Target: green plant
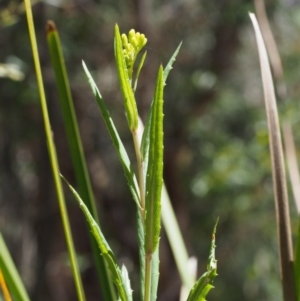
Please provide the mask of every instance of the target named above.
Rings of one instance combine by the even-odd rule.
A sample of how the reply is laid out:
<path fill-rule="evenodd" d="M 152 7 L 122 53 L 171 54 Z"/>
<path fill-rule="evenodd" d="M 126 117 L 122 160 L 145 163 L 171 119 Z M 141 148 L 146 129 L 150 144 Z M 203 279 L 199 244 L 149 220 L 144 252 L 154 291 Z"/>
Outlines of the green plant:
<path fill-rule="evenodd" d="M 121 91 L 123 95 L 128 124 L 130 130 L 132 134 L 137 163 L 137 177 L 133 170 L 128 156 L 100 93 L 85 64 L 83 66 L 124 170 L 125 175 L 137 207 L 137 223 L 141 270 L 140 275 L 141 296 L 142 300 L 152 301 L 156 300 L 159 272 L 159 259 L 158 255 L 160 234 L 161 204 L 163 199 L 167 209 L 174 218 L 163 217 L 166 228 L 178 228 L 165 188 L 162 196 L 163 179 L 163 91 L 170 70 L 181 45 L 177 49 L 164 70 L 161 64 L 157 76 L 155 92 L 144 131 L 139 117 L 134 93 L 138 82 L 138 78 L 146 58 L 145 52 L 135 73 L 134 65 L 139 53 L 145 45 L 147 40 L 144 35 L 131 30 L 128 35 L 120 35 L 117 24 L 115 30 L 115 55 Z M 114 300 L 115 291 L 111 283 L 115 285 L 119 298 L 124 301 L 132 300 L 132 293 L 126 267 L 119 268 L 116 260 L 100 229 L 83 153 L 63 58 L 59 40 L 54 24 L 49 21 L 48 26 L 48 40 L 54 69 L 56 76 L 68 135 L 71 147 L 71 152 L 76 173 L 80 196 L 70 184 L 68 184 L 83 211 L 94 237 L 91 241 L 98 266 L 99 275 L 105 277 L 100 286 L 105 293 L 106 300 Z M 25 1 L 26 10 L 39 90 L 49 152 L 57 194 L 77 292 L 78 300 L 86 300 L 79 272 L 62 189 L 55 147 L 52 137 L 46 102 L 30 5 L 28 1 Z M 180 232 L 176 229 L 176 235 L 171 244 L 174 250 L 176 245 L 180 247 L 180 257 L 175 256 L 185 288 L 191 289 L 187 301 L 204 300 L 212 286 L 213 281 L 216 276 L 215 243 L 215 225 L 207 270 L 194 285 L 192 276 L 188 276 L 187 265 L 187 253 L 180 237 Z M 1 268 L 6 278 L 10 280 L 10 288 L 17 300 L 26 300 L 27 295 L 19 293 L 23 288 L 19 284 L 19 279 L 16 273 L 12 273 L 12 268 L 4 269 L 6 265 L 1 261 Z M 95 242 L 100 250 L 101 257 L 95 246 Z M 1 249 L 1 257 L 6 256 Z M 13 286 L 17 289 L 14 294 Z"/>

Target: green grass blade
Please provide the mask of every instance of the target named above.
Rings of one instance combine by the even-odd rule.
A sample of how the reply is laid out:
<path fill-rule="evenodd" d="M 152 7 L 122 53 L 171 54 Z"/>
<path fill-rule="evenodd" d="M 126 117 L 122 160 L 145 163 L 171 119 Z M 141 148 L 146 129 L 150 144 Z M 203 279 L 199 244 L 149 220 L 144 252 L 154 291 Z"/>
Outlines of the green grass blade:
<path fill-rule="evenodd" d="M 52 21 L 48 21 L 47 26 L 47 39 L 51 57 L 52 65 L 55 72 L 56 81 L 59 94 L 60 105 L 62 110 L 71 156 L 75 172 L 76 180 L 80 194 L 93 217 L 99 225 L 99 220 L 96 206 L 89 176 L 86 163 L 81 139 L 73 101 L 63 55 L 60 39 L 55 25 Z M 115 292 L 109 276 L 108 271 L 103 259 L 99 254 L 97 245 L 93 236 L 89 232 L 92 250 L 98 276 L 100 283 L 101 291 L 105 300 L 110 301 L 115 301 Z"/>
<path fill-rule="evenodd" d="M 140 73 L 141 70 L 144 64 L 146 58 L 147 52 L 148 51 L 145 51 L 141 59 L 138 67 L 136 76 L 134 84 L 134 89 L 133 87 L 134 92 L 136 91 L 138 80 Z"/>
<path fill-rule="evenodd" d="M 215 240 L 216 230 L 218 222 L 218 219 L 215 225 L 212 236 L 212 239 L 210 251 L 209 258 L 207 266 L 207 272 L 204 273 L 195 284 L 189 294 L 187 301 L 203 301 L 207 300 L 205 299 L 208 293 L 213 287 L 213 284 L 212 286 L 214 280 L 217 275 L 217 261 L 215 258 L 215 247 L 216 249 Z"/>
<path fill-rule="evenodd" d="M 129 78 L 126 66 L 124 57 L 123 52 L 122 42 L 118 26 L 116 23 L 115 28 L 115 57 L 121 89 L 124 101 L 127 117 L 128 122 L 130 130 L 133 131 L 138 128 L 138 113 L 135 99 L 134 95 Z"/>
<path fill-rule="evenodd" d="M 77 201 L 86 218 L 89 225 L 92 233 L 96 240 L 102 256 L 103 256 L 111 272 L 112 281 L 114 282 L 116 286 L 121 300 L 124 301 L 132 301 L 132 291 L 130 285 L 130 283 L 126 269 L 124 267 L 122 270 L 118 267 L 117 262 L 113 253 L 105 238 L 98 225 L 90 213 L 87 207 L 82 200 L 79 195 L 73 187 L 69 184 L 65 178 L 63 178 L 69 187 Z"/>
<path fill-rule="evenodd" d="M 85 296 L 83 288 L 76 256 L 74 245 L 70 228 L 70 225 L 66 208 L 62 186 L 61 181 L 59 174 L 59 169 L 55 146 L 52 138 L 52 134 L 48 112 L 42 77 L 35 32 L 30 0 L 24 0 L 25 9 L 26 13 L 31 43 L 33 56 L 37 78 L 38 86 L 43 117 L 48 148 L 53 175 L 56 190 L 58 198 L 59 207 L 62 219 L 63 227 L 66 239 L 70 260 L 73 275 L 77 294 L 79 301 L 85 301 Z"/>
<path fill-rule="evenodd" d="M 162 223 L 166 232 L 173 254 L 181 280 L 183 284 L 189 292 L 192 287 L 195 281 L 194 277 L 188 272 L 187 266 L 189 258 L 188 254 L 177 220 L 173 209 L 171 203 L 165 184 L 163 184 L 162 193 L 162 211 L 161 209 L 162 217 Z"/>
<path fill-rule="evenodd" d="M 10 255 L 9 251 L 1 234 L 0 232 L 0 269 L 2 272 L 6 282 L 9 288 L 9 290 L 15 301 L 28 301 L 30 300 L 26 290 L 20 276 Z"/>
<path fill-rule="evenodd" d="M 83 63 L 83 67 L 86 74 L 94 95 L 98 104 L 103 118 L 110 135 L 115 148 L 117 152 L 118 156 L 123 168 L 124 172 L 126 178 L 131 192 L 135 202 L 140 209 L 139 190 L 137 181 L 128 156 L 123 144 L 116 129 L 112 119 L 108 110 L 107 109 L 99 90 L 96 85 L 93 79 L 84 62 Z"/>
<path fill-rule="evenodd" d="M 273 82 L 266 50 L 259 26 L 254 14 L 250 14 L 250 15 L 255 31 L 259 54 L 261 69 L 268 125 L 270 145 L 275 201 L 275 206 L 277 222 L 280 255 L 281 275 L 284 300 L 287 301 L 292 301 L 296 300 L 296 291 L 295 287 L 292 239 L 290 225 L 290 219 L 286 181 L 283 153 L 277 108 Z"/>

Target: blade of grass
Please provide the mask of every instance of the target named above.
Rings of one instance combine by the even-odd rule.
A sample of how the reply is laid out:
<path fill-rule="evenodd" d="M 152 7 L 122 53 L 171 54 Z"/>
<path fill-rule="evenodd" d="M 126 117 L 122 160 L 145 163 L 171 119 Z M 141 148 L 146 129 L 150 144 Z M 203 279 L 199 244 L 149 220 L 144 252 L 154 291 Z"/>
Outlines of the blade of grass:
<path fill-rule="evenodd" d="M 283 153 L 277 108 L 273 83 L 267 54 L 263 39 L 261 34 L 260 29 L 254 14 L 249 14 L 254 27 L 258 47 L 261 69 L 268 125 L 270 143 L 270 147 L 272 166 L 273 181 L 275 198 L 275 205 L 279 243 L 280 259 L 281 273 L 284 301 L 295 301 L 296 299 L 295 283 L 293 265 L 293 251 L 290 224 L 290 219 L 288 201 Z"/>
<path fill-rule="evenodd" d="M 30 301 L 29 297 L 20 276 L 18 272 L 12 259 L 8 249 L 2 236 L 0 232 L 0 271 L 2 271 L 4 277 L 11 293 L 14 298 L 14 300 L 19 301 Z"/>
<path fill-rule="evenodd" d="M 165 184 L 163 184 L 162 193 L 162 211 L 161 209 L 162 217 L 162 223 L 166 232 L 172 251 L 177 267 L 181 280 L 185 288 L 189 290 L 191 289 L 196 279 L 188 271 L 187 266 L 189 259 L 187 250 L 174 212 Z"/>
<path fill-rule="evenodd" d="M 286 86 L 284 80 L 284 74 L 281 60 L 277 46 L 271 28 L 266 11 L 265 6 L 265 0 L 255 0 L 254 3 L 258 21 L 260 25 L 262 34 L 264 38 L 267 50 L 270 58 L 270 62 L 274 75 L 276 82 L 276 86 L 278 94 L 281 99 L 285 99 L 287 94 L 286 90 Z"/>
<path fill-rule="evenodd" d="M 295 202 L 298 214 L 300 217 L 300 179 L 295 147 L 292 129 L 291 125 L 289 123 L 284 125 L 283 130 L 286 155 L 291 184 Z M 300 219 L 299 217 L 298 226 L 298 234 L 296 242 L 295 257 L 294 269 L 295 277 L 296 290 L 297 300 L 300 301 Z"/>
<path fill-rule="evenodd" d="M 81 301 L 85 301 L 85 296 L 83 288 L 79 270 L 74 246 L 67 212 L 64 197 L 62 186 L 59 174 L 59 169 L 55 146 L 53 141 L 52 134 L 48 112 L 42 77 L 35 32 L 30 0 L 24 0 L 25 7 L 29 31 L 30 39 L 32 50 L 36 73 L 41 106 L 43 117 L 48 148 L 53 175 L 56 190 L 58 199 L 59 207 L 62 219 L 63 227 L 66 239 L 75 285 L 78 298 Z"/>
<path fill-rule="evenodd" d="M 7 286 L 2 272 L 0 268 L 0 286 L 2 290 L 5 301 L 12 301 L 9 291 Z"/>
<path fill-rule="evenodd" d="M 89 176 L 85 159 L 84 152 L 80 135 L 73 101 L 63 54 L 59 34 L 53 21 L 47 21 L 47 39 L 51 57 L 52 65 L 55 72 L 56 81 L 59 94 L 60 105 L 62 110 L 71 156 L 75 172 L 76 180 L 78 186 L 79 192 L 87 207 L 98 224 L 99 225 L 99 219 Z M 115 291 L 108 275 L 108 271 L 105 263 L 103 257 L 99 256 L 98 248 L 95 239 L 89 231 L 91 246 L 102 293 L 105 300 L 110 301 L 116 300 Z"/>
<path fill-rule="evenodd" d="M 87 207 L 84 203 L 79 195 L 74 188 L 70 185 L 66 179 L 62 175 L 62 177 L 70 189 L 78 203 L 85 216 L 90 227 L 92 233 L 96 240 L 102 256 L 104 257 L 111 272 L 112 281 L 114 282 L 118 290 L 121 301 L 132 301 L 132 291 L 131 289 L 127 271 L 125 267 L 122 270 L 118 267 L 117 262 L 113 253 L 105 238 L 98 225 L 90 213 Z"/>
<path fill-rule="evenodd" d="M 294 197 L 295 204 L 297 209 L 298 215 L 300 215 L 300 177 L 297 160 L 296 151 L 293 134 L 291 125 L 288 123 L 286 123 L 283 128 L 283 134 L 285 149 L 286 158 L 288 167 L 289 176 L 293 193 Z"/>

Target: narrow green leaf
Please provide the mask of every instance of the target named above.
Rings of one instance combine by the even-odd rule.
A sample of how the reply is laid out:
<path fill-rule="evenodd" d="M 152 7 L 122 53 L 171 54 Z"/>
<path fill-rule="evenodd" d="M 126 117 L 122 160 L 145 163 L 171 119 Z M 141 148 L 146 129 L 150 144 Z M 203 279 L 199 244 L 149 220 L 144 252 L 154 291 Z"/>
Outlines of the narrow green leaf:
<path fill-rule="evenodd" d="M 144 245 L 145 239 L 143 222 L 140 210 L 137 210 L 137 228 L 139 251 L 140 271 L 140 288 L 141 300 L 144 300 L 145 284 L 145 252 Z"/>
<path fill-rule="evenodd" d="M 166 188 L 163 182 L 162 193 L 162 207 L 161 211 L 162 219 L 162 223 L 164 227 L 170 244 L 177 267 L 181 278 L 181 280 L 187 291 L 190 291 L 195 281 L 194 277 L 187 272 L 187 264 L 189 259 L 188 254 L 177 220 Z M 143 128 L 143 124 L 140 119 L 139 126 L 143 135 L 144 139 L 149 139 L 150 135 L 145 133 L 145 129 Z M 149 148 L 149 143 L 150 142 L 142 144 L 148 147 L 147 151 L 145 151 L 144 157 L 146 157 L 144 160 L 144 165 L 147 166 L 148 162 L 147 156 Z M 143 139 L 139 136 L 140 145 L 142 145 L 141 141 Z M 150 115 L 149 113 L 147 120 L 148 121 Z M 148 125 L 148 132 L 150 128 Z"/>
<path fill-rule="evenodd" d="M 279 244 L 282 284 L 284 300 L 287 301 L 296 301 L 296 294 L 294 272 L 294 264 L 292 240 L 290 225 L 290 217 L 286 181 L 285 168 L 283 156 L 283 152 L 279 122 L 274 87 L 269 62 L 265 46 L 258 23 L 254 14 L 249 14 L 254 27 L 259 54 L 264 93 L 265 103 L 267 116 L 272 166 L 273 181 L 275 200 L 275 205 L 277 224 Z"/>
<path fill-rule="evenodd" d="M 150 135 L 150 131 L 152 116 L 151 118 L 152 110 L 153 100 L 152 100 L 150 109 L 147 118 L 145 126 L 145 130 L 144 130 L 141 142 L 141 154 L 144 161 L 145 170 L 147 170 L 148 156 L 149 149 Z M 164 85 L 165 84 L 166 84 L 167 79 L 170 72 L 178 54 L 182 44 L 182 42 L 181 42 L 176 49 L 166 66 L 163 72 Z"/>
<path fill-rule="evenodd" d="M 58 201 L 65 236 L 70 260 L 74 280 L 78 299 L 81 301 L 85 301 L 85 295 L 78 265 L 70 225 L 65 202 L 61 180 L 59 174 L 59 168 L 56 151 L 51 128 L 47 106 L 40 63 L 38 50 L 33 19 L 30 0 L 24 0 L 26 14 L 33 57 L 37 79 L 40 101 L 44 123 L 48 149 L 51 165 Z"/>
<path fill-rule="evenodd" d="M 138 113 L 135 99 L 133 91 L 131 85 L 127 70 L 123 53 L 122 41 L 121 38 L 118 25 L 116 23 L 115 28 L 115 58 L 119 77 L 121 89 L 123 95 L 124 101 L 129 127 L 131 131 L 138 129 Z"/>
<path fill-rule="evenodd" d="M 166 188 L 163 182 L 162 195 L 162 211 L 161 209 L 162 217 L 162 223 L 166 232 L 173 254 L 181 280 L 183 284 L 187 289 L 188 292 L 192 287 L 196 279 L 187 271 L 187 265 L 189 259 L 187 249 L 184 242 L 175 213 L 173 208 Z"/>
<path fill-rule="evenodd" d="M 164 74 L 163 76 L 165 85 L 166 83 L 167 78 L 169 74 L 169 73 L 173 67 L 172 68 L 174 61 L 175 61 L 178 54 L 182 45 L 182 42 L 180 42 L 180 43 L 176 49 L 174 53 L 166 66 L 164 70 Z"/>
<path fill-rule="evenodd" d="M 163 75 L 163 68 L 160 66 L 157 78 L 154 100 L 152 108 L 152 117 L 150 133 L 149 154 L 149 162 L 147 170 L 146 189 L 146 205 L 145 228 L 145 250 L 146 254 L 153 254 L 158 244 L 160 231 L 161 194 L 163 179 L 163 90 L 164 86 Z"/>
<path fill-rule="evenodd" d="M 48 20 L 47 25 L 47 39 L 51 57 L 52 65 L 55 73 L 57 88 L 58 88 L 60 105 L 62 110 L 64 123 L 66 130 L 69 145 L 70 149 L 71 157 L 75 172 L 76 180 L 78 186 L 79 192 L 92 215 L 99 225 L 99 220 L 96 206 L 89 176 L 85 159 L 82 143 L 79 132 L 78 124 L 71 92 L 66 68 L 63 55 L 60 39 L 54 22 Z M 89 232 L 92 250 L 96 268 L 100 283 L 101 291 L 105 300 L 108 301 L 114 301 L 115 299 L 113 285 L 110 280 L 106 266 L 102 257 L 98 256 L 98 248 L 93 236 Z"/>
<path fill-rule="evenodd" d="M 103 118 L 110 135 L 113 143 L 118 154 L 119 159 L 121 163 L 131 192 L 135 202 L 140 209 L 139 190 L 137 181 L 128 156 L 123 144 L 119 136 L 112 119 L 108 110 L 107 109 L 102 97 L 93 79 L 84 62 L 83 63 L 83 67 L 86 74 L 94 95 L 98 104 Z"/>
<path fill-rule="evenodd" d="M 159 266 L 160 262 L 159 257 L 159 242 L 158 245 L 152 256 L 151 265 L 151 286 L 150 301 L 156 301 L 157 299 L 157 294 L 159 278 L 160 273 L 159 272 Z"/>
<path fill-rule="evenodd" d="M 139 75 L 144 63 L 145 59 L 146 59 L 147 51 L 145 51 L 141 59 L 138 67 L 136 76 L 134 84 L 134 88 L 133 89 L 135 93 L 136 90 L 138 81 Z"/>
<path fill-rule="evenodd" d="M 117 288 L 120 297 L 122 301 L 132 301 L 132 292 L 130 287 L 130 283 L 128 278 L 127 271 L 122 270 L 118 267 L 117 262 L 113 253 L 105 238 L 98 225 L 92 216 L 87 207 L 79 195 L 74 188 L 70 185 L 66 179 L 62 175 L 62 177 L 67 184 L 73 194 L 85 216 L 90 227 L 91 231 L 95 238 L 101 253 L 105 260 L 111 272 L 112 281 L 114 282 Z"/>
<path fill-rule="evenodd" d="M 211 246 L 210 251 L 207 267 L 207 272 L 204 273 L 198 280 L 190 292 L 187 301 L 203 301 L 207 300 L 205 299 L 208 293 L 213 287 L 212 283 L 217 275 L 217 261 L 215 258 L 215 247 L 216 249 L 215 240 L 216 230 L 218 222 L 218 218 L 217 220 L 213 230 Z"/>
<path fill-rule="evenodd" d="M 20 276 L 12 259 L 8 249 L 2 236 L 0 232 L 0 269 L 2 272 L 10 292 L 13 297 L 15 301 L 28 301 L 30 300 Z"/>

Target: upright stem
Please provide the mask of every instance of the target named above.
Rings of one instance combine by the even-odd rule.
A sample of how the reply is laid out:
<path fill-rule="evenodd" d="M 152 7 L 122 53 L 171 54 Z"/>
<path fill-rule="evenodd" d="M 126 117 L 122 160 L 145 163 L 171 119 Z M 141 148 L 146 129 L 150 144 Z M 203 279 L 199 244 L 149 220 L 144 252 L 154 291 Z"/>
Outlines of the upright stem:
<path fill-rule="evenodd" d="M 132 131 L 132 133 L 134 145 L 136 155 L 138 174 L 138 181 L 140 193 L 140 203 L 142 210 L 141 209 L 141 213 L 143 220 L 143 224 L 145 220 L 145 185 L 143 167 L 143 163 L 141 154 L 140 149 L 140 145 L 137 133 L 137 131 Z"/>

